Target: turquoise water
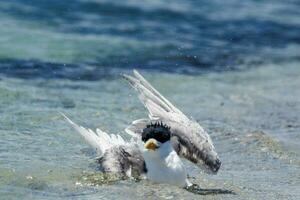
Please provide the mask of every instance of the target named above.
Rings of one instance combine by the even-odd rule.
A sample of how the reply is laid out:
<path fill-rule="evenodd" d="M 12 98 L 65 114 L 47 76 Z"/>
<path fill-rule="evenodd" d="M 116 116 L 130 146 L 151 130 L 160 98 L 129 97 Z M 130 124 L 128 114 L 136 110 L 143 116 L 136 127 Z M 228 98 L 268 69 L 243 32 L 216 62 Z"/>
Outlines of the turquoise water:
<path fill-rule="evenodd" d="M 299 49 L 300 37 L 299 3 L 295 1 L 229 1 L 225 4 L 221 1 L 108 1 L 88 0 L 66 1 L 22 1 L 14 0 L 0 2 L 0 174 L 0 199 L 193 199 L 197 198 L 212 199 L 300 199 L 300 193 L 300 135 L 300 72 Z M 58 112 L 63 112 L 76 122 L 87 127 L 96 128 L 126 136 L 123 130 L 131 121 L 146 116 L 146 111 L 136 97 L 134 92 L 118 75 L 122 72 L 130 73 L 136 67 L 156 88 L 184 112 L 198 121 L 210 133 L 223 164 L 217 175 L 207 175 L 191 164 L 187 163 L 192 182 L 206 189 L 221 189 L 234 191 L 236 195 L 226 194 L 200 196 L 179 188 L 165 185 L 154 185 L 146 181 L 127 180 L 115 181 L 115 177 L 104 181 L 95 164 L 95 154 L 62 118 Z"/>

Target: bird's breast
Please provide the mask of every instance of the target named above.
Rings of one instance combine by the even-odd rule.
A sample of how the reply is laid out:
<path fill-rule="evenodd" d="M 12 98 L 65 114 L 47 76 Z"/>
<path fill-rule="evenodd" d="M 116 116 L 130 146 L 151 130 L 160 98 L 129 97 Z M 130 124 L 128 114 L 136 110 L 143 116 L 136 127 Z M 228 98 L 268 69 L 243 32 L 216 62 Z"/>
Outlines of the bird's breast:
<path fill-rule="evenodd" d="M 157 183 L 166 183 L 179 186 L 184 186 L 186 182 L 187 175 L 185 167 L 177 155 L 176 154 L 174 158 L 172 154 L 170 156 L 162 160 L 149 160 L 145 159 L 147 170 L 147 178 L 151 181 Z M 176 155 L 178 158 L 179 159 L 176 159 Z"/>

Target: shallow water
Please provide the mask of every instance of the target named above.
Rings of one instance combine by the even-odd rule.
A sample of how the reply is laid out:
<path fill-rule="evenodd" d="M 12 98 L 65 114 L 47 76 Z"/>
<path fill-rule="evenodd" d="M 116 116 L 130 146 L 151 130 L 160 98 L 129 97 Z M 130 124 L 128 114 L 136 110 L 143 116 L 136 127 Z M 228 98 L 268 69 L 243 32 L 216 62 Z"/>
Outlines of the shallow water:
<path fill-rule="evenodd" d="M 168 185 L 154 185 L 144 180 L 127 180 L 115 181 L 116 177 L 104 177 L 96 170 L 94 153 L 63 119 L 58 112 L 63 112 L 76 122 L 87 127 L 96 128 L 126 136 L 123 130 L 131 121 L 146 116 L 146 111 L 136 97 L 134 92 L 118 75 L 122 72 L 130 73 L 132 68 L 138 68 L 154 86 L 184 112 L 198 121 L 210 134 L 223 163 L 218 175 L 203 174 L 199 169 L 187 162 L 190 180 L 204 189 L 218 189 L 232 191 L 236 194 L 207 194 L 203 199 L 300 199 L 300 115 L 300 57 L 299 50 L 300 36 L 299 3 L 295 1 L 228 1 L 227 5 L 220 1 L 110 1 L 84 0 L 71 1 L 27 1 L 12 0 L 0 2 L 0 148 L 0 199 L 188 199 L 203 198 L 191 192 Z"/>
<path fill-rule="evenodd" d="M 8 78 L 2 78 L 0 87 L 2 96 L 1 134 L 1 193 L 8 197 L 61 198 L 69 197 L 95 199 L 100 197 L 105 199 L 135 197 L 140 199 L 144 196 L 166 198 L 196 198 L 193 194 L 175 187 L 151 185 L 145 181 L 137 183 L 131 180 L 96 186 L 92 184 L 94 180 L 81 183 L 80 175 L 85 172 L 96 173 L 94 161 L 95 155 L 82 140 L 68 125 L 59 114 L 58 110 L 64 112 L 77 122 L 88 127 L 99 127 L 107 131 L 124 135 L 122 130 L 133 120 L 146 115 L 145 109 L 138 101 L 133 91 L 121 79 L 116 79 L 92 82 L 84 81 L 52 80 L 27 80 Z M 285 69 L 273 65 L 261 67 L 241 72 L 213 73 L 203 76 L 195 76 L 155 73 L 145 73 L 148 79 L 186 113 L 198 120 L 210 133 L 223 162 L 220 172 L 214 176 L 202 174 L 200 170 L 188 164 L 191 180 L 204 188 L 218 188 L 232 190 L 238 195 L 218 195 L 219 198 L 291 198 L 297 199 L 300 194 L 299 187 L 300 181 L 299 174 L 300 170 L 299 153 L 299 118 L 297 114 L 300 109 L 298 88 L 300 84 L 298 63 L 285 64 Z"/>

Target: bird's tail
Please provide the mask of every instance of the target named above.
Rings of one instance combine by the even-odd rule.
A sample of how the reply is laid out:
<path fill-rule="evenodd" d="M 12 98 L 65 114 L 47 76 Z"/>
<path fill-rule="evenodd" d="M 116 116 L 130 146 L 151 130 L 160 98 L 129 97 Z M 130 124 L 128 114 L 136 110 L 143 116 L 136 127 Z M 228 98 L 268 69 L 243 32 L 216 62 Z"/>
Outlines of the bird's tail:
<path fill-rule="evenodd" d="M 126 142 L 124 140 L 120 135 L 110 134 L 107 133 L 97 128 L 95 133 L 92 129 L 87 129 L 83 127 L 78 125 L 72 121 L 65 115 L 62 112 L 61 114 L 71 125 L 85 140 L 89 145 L 95 149 L 100 156 L 104 154 L 107 149 L 109 149 L 114 146 L 121 145 L 125 145 Z"/>

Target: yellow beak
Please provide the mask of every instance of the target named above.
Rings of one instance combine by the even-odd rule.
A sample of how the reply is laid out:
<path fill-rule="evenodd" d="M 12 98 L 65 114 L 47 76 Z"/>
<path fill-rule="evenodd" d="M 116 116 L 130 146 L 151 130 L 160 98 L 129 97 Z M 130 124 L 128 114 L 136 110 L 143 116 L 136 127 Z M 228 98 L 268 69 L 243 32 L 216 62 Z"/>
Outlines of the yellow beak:
<path fill-rule="evenodd" d="M 157 149 L 159 146 L 156 140 L 154 139 L 149 139 L 145 144 L 144 146 L 146 149 L 153 150 Z"/>

